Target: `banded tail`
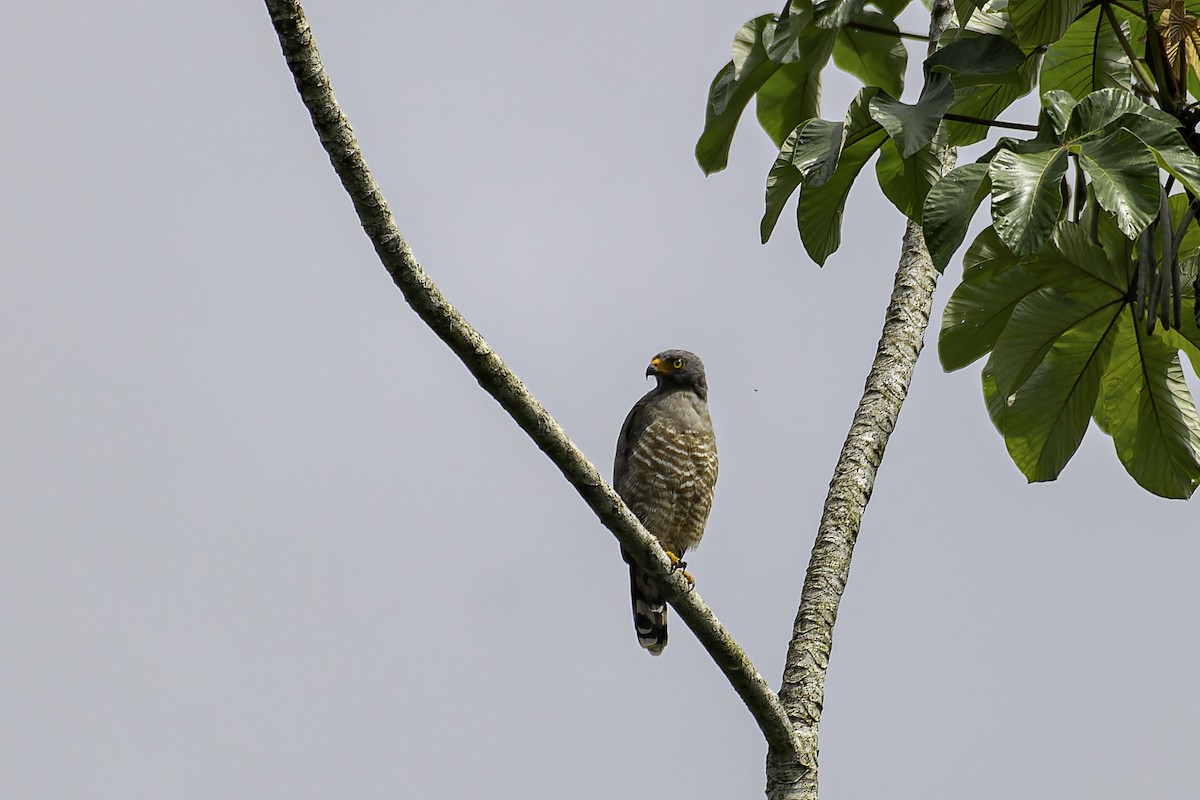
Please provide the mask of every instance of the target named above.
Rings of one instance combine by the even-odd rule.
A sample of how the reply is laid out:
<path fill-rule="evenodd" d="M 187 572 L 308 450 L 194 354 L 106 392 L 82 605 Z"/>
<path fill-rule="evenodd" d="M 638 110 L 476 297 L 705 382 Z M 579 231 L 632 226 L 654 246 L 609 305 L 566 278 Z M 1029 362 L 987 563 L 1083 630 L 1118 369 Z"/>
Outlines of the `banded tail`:
<path fill-rule="evenodd" d="M 661 590 L 650 577 L 630 561 L 631 596 L 635 630 L 639 644 L 653 655 L 660 655 L 668 643 L 667 620 L 667 606 Z"/>

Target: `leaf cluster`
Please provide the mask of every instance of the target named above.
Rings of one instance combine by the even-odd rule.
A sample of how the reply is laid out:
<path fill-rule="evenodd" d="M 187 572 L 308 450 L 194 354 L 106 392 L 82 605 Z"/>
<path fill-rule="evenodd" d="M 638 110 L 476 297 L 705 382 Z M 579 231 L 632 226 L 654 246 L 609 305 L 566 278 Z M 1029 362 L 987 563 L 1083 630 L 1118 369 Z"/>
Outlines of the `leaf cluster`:
<path fill-rule="evenodd" d="M 963 278 L 942 321 L 941 351 L 944 366 L 954 370 L 985 355 L 984 398 L 1015 462 L 1030 480 L 1053 480 L 1074 453 L 1090 419 L 1113 438 L 1121 462 L 1142 487 L 1166 497 L 1189 497 L 1200 481 L 1200 420 L 1182 374 L 1181 349 L 1197 364 L 1196 252 L 1200 242 L 1200 135 L 1200 0 L 1145 0 L 1139 5 L 1116 0 L 954 0 L 956 25 L 922 64 L 923 83 L 913 102 L 902 102 L 908 54 L 902 40 L 924 38 L 899 31 L 896 19 L 909 0 L 800 0 L 746 23 L 735 38 L 733 59 L 714 78 L 696 158 L 707 173 L 724 168 L 738 120 L 753 97 L 760 124 L 780 149 L 768 173 L 760 235 L 765 243 L 794 195 L 799 238 L 812 259 L 822 265 L 840 246 L 848 192 L 872 158 L 882 192 L 903 215 L 921 224 L 934 264 L 943 271 L 966 240 L 973 217 L 986 198 L 992 222 L 967 248 Z M 864 83 L 840 121 L 820 119 L 820 75 L 830 62 Z M 976 143 L 1003 129 L 1028 133 L 1000 137 L 983 157 L 940 177 L 942 148 Z M 1018 99 L 1036 89 L 1041 108 L 1036 121 L 1007 121 L 999 118 Z"/>

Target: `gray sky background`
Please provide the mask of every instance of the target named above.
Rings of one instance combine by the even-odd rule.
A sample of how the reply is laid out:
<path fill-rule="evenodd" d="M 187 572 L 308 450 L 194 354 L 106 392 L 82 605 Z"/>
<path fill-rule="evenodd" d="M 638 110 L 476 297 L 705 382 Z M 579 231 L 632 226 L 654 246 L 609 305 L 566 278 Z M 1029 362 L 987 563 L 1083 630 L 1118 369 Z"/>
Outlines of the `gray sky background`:
<path fill-rule="evenodd" d="M 6 15 L 0 282 L 0 642 L 0 795 L 8 799 L 526 797 L 720 798 L 761 796 L 764 744 L 748 713 L 676 616 L 670 649 L 654 660 L 636 646 L 619 549 L 559 474 L 407 307 L 374 257 L 302 109 L 261 3 L 18 3 Z M 821 503 L 875 346 L 902 233 L 898 215 L 866 181 L 851 197 L 844 247 L 822 271 L 805 257 L 787 213 L 769 247 L 756 242 L 771 145 L 753 124 L 744 125 L 727 172 L 705 179 L 692 159 L 708 86 L 740 23 L 778 3 L 310 2 L 307 9 L 337 93 L 418 259 L 605 473 L 622 416 L 644 391 L 647 358 L 667 346 L 695 349 L 707 362 L 723 466 L 706 542 L 690 560 L 700 591 L 776 686 Z M 1109 440 L 1093 428 L 1059 482 L 1027 486 L 985 415 L 976 367 L 948 376 L 937 365 L 933 331 L 867 513 L 836 635 L 821 738 L 823 798 L 1175 798 L 1192 794 L 1200 745 L 1195 508 L 1149 496 L 1123 473 Z M 828 87 L 824 117 L 840 118 L 854 86 L 847 78 Z M 937 294 L 939 312 L 961 273 L 956 262 Z"/>

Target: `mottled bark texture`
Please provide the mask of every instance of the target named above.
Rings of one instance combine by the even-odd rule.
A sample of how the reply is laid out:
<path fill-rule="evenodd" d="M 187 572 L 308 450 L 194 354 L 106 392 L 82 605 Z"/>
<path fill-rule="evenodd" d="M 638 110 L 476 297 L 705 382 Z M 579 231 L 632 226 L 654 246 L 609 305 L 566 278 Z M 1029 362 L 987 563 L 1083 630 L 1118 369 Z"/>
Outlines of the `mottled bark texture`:
<path fill-rule="evenodd" d="M 492 395 L 555 464 L 640 567 L 664 583 L 668 600 L 713 658 L 757 721 L 772 752 L 796 753 L 795 734 L 779 700 L 744 653 L 700 597 L 673 568 L 660 547 L 564 431 L 460 313 L 445 298 L 418 263 L 397 228 L 382 193 L 372 177 L 351 128 L 334 97 L 300 3 L 266 0 L 266 5 L 300 95 L 335 170 L 351 198 L 359 220 L 383 264 L 414 311 L 449 346 L 488 393 Z"/>
<path fill-rule="evenodd" d="M 909 221 L 904 235 L 898 268 L 877 351 L 862 396 L 834 470 L 808 569 L 785 663 L 783 682 L 779 695 L 802 745 L 797 758 L 769 749 L 766 764 L 768 800 L 816 800 L 818 793 L 818 731 L 824 700 L 824 686 L 840 599 L 847 582 L 854 545 L 884 452 L 906 396 L 929 321 L 938 274 L 934 268 L 919 225 Z M 929 52 L 933 52 L 954 11 L 948 0 L 937 0 L 931 19 Z M 954 166 L 954 150 L 943 148 L 940 173 L 944 174 Z"/>

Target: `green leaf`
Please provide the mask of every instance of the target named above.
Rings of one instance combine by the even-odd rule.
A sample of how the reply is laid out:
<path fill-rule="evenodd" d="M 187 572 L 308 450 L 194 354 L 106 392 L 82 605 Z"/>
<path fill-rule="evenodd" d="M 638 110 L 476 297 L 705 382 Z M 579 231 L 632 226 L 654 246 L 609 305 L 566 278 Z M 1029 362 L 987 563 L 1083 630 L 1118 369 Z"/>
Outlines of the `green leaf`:
<path fill-rule="evenodd" d="M 844 127 L 843 141 L 837 165 L 831 177 L 820 185 L 807 185 L 801 192 L 797 210 L 797 222 L 802 242 L 812 259 L 821 265 L 840 245 L 840 231 L 843 212 L 849 189 L 862 168 L 887 138 L 887 132 L 871 118 L 868 109 L 870 101 L 878 90 L 872 87 L 865 87 L 851 104 Z"/>
<path fill-rule="evenodd" d="M 991 186 L 986 162 L 962 166 L 943 176 L 929 191 L 926 197 L 922 217 L 924 238 L 935 268 L 940 272 L 944 271 L 954 253 L 965 238 L 970 222 L 983 199 L 990 193 Z"/>
<path fill-rule="evenodd" d="M 1007 398 L 1016 393 L 1037 369 L 1053 346 L 1066 332 L 1087 322 L 1103 304 L 1095 297 L 1078 298 L 1055 287 L 1043 285 L 1020 300 L 1014 308 L 1008 322 L 998 337 L 992 351 L 992 361 L 998 390 Z"/>
<path fill-rule="evenodd" d="M 1122 89 L 1103 89 L 1091 93 L 1082 99 L 1074 108 L 1066 132 L 1067 138 L 1078 141 L 1088 138 L 1098 138 L 1108 134 L 1107 127 L 1129 113 L 1142 114 L 1149 113 L 1149 108 L 1130 92 Z"/>
<path fill-rule="evenodd" d="M 1155 335 L 1147 335 L 1143 326 L 1134 321 L 1131 311 L 1122 314 L 1111 359 L 1103 377 L 1104 391 L 1104 416 L 1119 458 L 1130 475 L 1144 488 L 1162 497 L 1187 499 L 1200 482 L 1200 418 L 1185 380 L 1177 351 Z"/>
<path fill-rule="evenodd" d="M 1128 260 L 1118 264 L 1111 263 L 1106 252 L 1089 240 L 1088 232 L 1079 224 L 1063 223 L 1056 227 L 1052 239 L 1036 258 L 1023 260 L 1022 264 L 1039 279 L 1040 288 L 1020 303 L 1014 310 L 1012 318 L 996 341 L 993 357 L 998 388 L 1006 396 L 1016 391 L 1037 366 L 1053 343 L 1065 332 L 1079 324 L 1098 309 L 1121 304 L 1129 281 Z"/>
<path fill-rule="evenodd" d="M 876 173 L 879 184 L 886 197 L 908 218 L 916 222 L 921 221 L 925 201 L 931 187 L 940 177 L 941 162 L 936 152 L 939 146 L 932 143 L 906 159 L 901 156 L 893 140 L 883 142 L 880 157 L 876 163 Z"/>
<path fill-rule="evenodd" d="M 1009 0 L 1008 9 L 1010 19 L 1017 36 L 1018 43 L 1025 49 L 1048 44 L 1061 38 L 1078 15 L 1084 4 L 1084 0 Z"/>
<path fill-rule="evenodd" d="M 907 63 L 907 51 L 899 37 L 883 35 L 876 31 L 865 31 L 852 27 L 844 27 L 839 31 L 833 50 L 833 61 L 838 68 L 857 77 L 866 85 L 879 87 L 893 96 L 900 96 L 903 90 L 904 74 Z M 875 28 L 898 34 L 898 28 L 893 20 L 875 12 L 863 12 L 855 17 L 854 22 L 867 24 Z"/>
<path fill-rule="evenodd" d="M 1074 108 L 1077 104 L 1076 98 L 1068 92 L 1056 89 L 1045 93 L 1042 98 L 1043 110 L 1052 123 L 1055 132 L 1060 138 L 1064 135 Z"/>
<path fill-rule="evenodd" d="M 842 144 L 843 123 L 836 123 L 814 118 L 797 127 L 785 141 L 767 179 L 765 213 L 760 225 L 760 233 L 763 244 L 768 241 L 785 204 L 795 190 L 805 181 L 815 186 L 828 181 L 836 167 Z"/>
<path fill-rule="evenodd" d="M 785 205 L 791 196 L 802 183 L 802 174 L 781 154 L 769 173 L 766 184 L 765 210 L 760 225 L 760 240 L 764 245 L 768 242 Z"/>
<path fill-rule="evenodd" d="M 1150 148 L 1160 167 L 1174 177 L 1186 188 L 1194 194 L 1200 195 L 1200 159 L 1187 145 L 1177 129 L 1177 121 L 1174 125 L 1152 117 L 1146 112 L 1154 110 L 1147 108 L 1139 114 L 1129 114 L 1119 120 L 1120 124 Z"/>
<path fill-rule="evenodd" d="M 871 0 L 871 4 L 878 8 L 883 15 L 889 19 L 893 20 L 903 11 L 909 6 L 912 0 Z"/>
<path fill-rule="evenodd" d="M 1200 327 L 1197 326 L 1194 316 L 1184 312 L 1181 329 L 1158 329 L 1168 345 L 1174 349 L 1183 351 L 1190 361 L 1194 372 L 1200 376 Z"/>
<path fill-rule="evenodd" d="M 1060 149 L 1048 149 L 1040 152 L 1016 153 L 1010 150 L 1000 150 L 991 160 L 989 174 L 992 184 L 992 219 L 1000 238 L 1018 255 L 1027 255 L 1039 249 L 1049 236 L 1058 218 L 1063 200 L 1060 182 L 1065 173 L 1067 165 L 1067 152 Z"/>
<path fill-rule="evenodd" d="M 854 16 L 861 12 L 864 0 L 817 0 L 814 4 L 816 21 L 817 25 L 826 29 L 834 29 L 842 27 Z"/>
<path fill-rule="evenodd" d="M 977 5 L 966 24 L 956 38 L 967 39 L 979 34 L 993 34 L 1002 36 L 1012 41 L 1016 42 L 1016 34 L 1009 18 L 1007 0 L 982 0 Z"/>
<path fill-rule="evenodd" d="M 944 310 L 938 344 L 939 358 L 946 372 L 961 369 L 990 352 L 1017 304 L 1040 286 L 1042 278 L 1039 274 L 1024 267 L 1000 239 L 991 226 L 978 235 L 964 257 L 963 277 Z"/>
<path fill-rule="evenodd" d="M 983 393 L 988 414 L 997 430 L 1003 435 L 1006 420 L 1007 406 L 1005 398 L 1001 396 L 996 385 L 992 363 L 990 357 L 981 373 Z"/>
<path fill-rule="evenodd" d="M 763 41 L 763 33 L 774 28 L 774 15 L 768 14 L 751 20 L 742 26 L 734 39 L 734 58 L 718 72 L 711 85 L 706 110 L 705 126 L 695 148 L 695 156 L 705 174 L 711 174 L 727 167 L 729 149 L 742 112 L 755 93 L 780 66 L 769 59 Z"/>
<path fill-rule="evenodd" d="M 1012 42 L 999 35 L 985 34 L 977 37 L 950 42 L 925 60 L 925 69 L 930 72 L 943 72 L 952 75 L 955 88 L 978 85 L 1007 83 L 1018 84 L 1024 82 L 1017 70 L 1025 61 L 1025 53 Z"/>
<path fill-rule="evenodd" d="M 837 31 L 824 28 L 815 23 L 816 12 L 810 0 L 792 0 L 780 15 L 777 24 L 764 32 L 764 44 L 771 60 L 780 65 L 800 61 L 805 63 L 811 71 L 819 74 L 827 64 L 832 51 Z"/>
<path fill-rule="evenodd" d="M 1132 73 L 1130 62 L 1102 9 L 1098 6 L 1074 22 L 1063 36 L 1049 45 L 1041 68 L 1039 88 L 1043 96 L 1054 90 L 1067 92 L 1078 100 L 1095 90 L 1109 88 L 1131 89 Z M 1122 23 L 1122 29 L 1127 38 L 1131 29 L 1129 19 L 1134 16 L 1114 5 L 1113 9 Z"/>
<path fill-rule="evenodd" d="M 977 7 L 984 5 L 987 0 L 954 0 L 954 4 L 956 13 L 956 18 L 959 28 L 966 28 L 968 21 Z"/>
<path fill-rule="evenodd" d="M 1121 129 L 1102 139 L 1086 141 L 1080 147 L 1079 155 L 1082 166 L 1091 179 L 1097 201 L 1104 208 L 1114 214 L 1119 228 L 1129 239 L 1138 236 L 1159 215 L 1160 191 L 1158 164 L 1152 152 L 1136 137 L 1125 129 Z"/>
<path fill-rule="evenodd" d="M 995 119 L 1016 100 L 1031 91 L 1036 81 L 1039 60 L 1036 53 L 1027 58 L 1018 71 L 1021 83 L 965 87 L 956 91 L 955 98 L 947 113 L 962 116 L 987 120 Z M 947 121 L 951 147 L 975 143 L 988 136 L 988 125 L 956 121 Z"/>
<path fill-rule="evenodd" d="M 802 62 L 793 62 L 782 66 L 758 89 L 756 96 L 756 109 L 758 121 L 777 147 L 781 146 L 791 132 L 804 121 L 816 117 L 819 111 L 821 85 L 819 72 L 812 71 Z"/>
<path fill-rule="evenodd" d="M 871 100 L 869 107 L 871 115 L 889 134 L 896 143 L 903 158 L 907 158 L 931 142 L 944 114 L 954 98 L 954 89 L 948 77 L 940 72 L 929 75 L 916 105 L 910 105 L 901 102 L 885 92 L 880 92 Z"/>
<path fill-rule="evenodd" d="M 1072 322 L 1052 344 L 1031 374 L 1012 393 L 1004 394 L 1002 379 L 997 374 L 997 388 L 1006 401 L 1003 433 L 1008 451 L 1018 467 L 1030 482 L 1054 480 L 1078 448 L 1096 405 L 1102 375 L 1112 351 L 1112 333 L 1119 304 L 1094 308 L 1090 314 Z M 1063 297 L 1051 289 L 1041 289 L 1019 304 L 1009 324 L 1009 329 L 1027 322 L 1038 324 L 1074 316 L 1074 303 L 1063 308 Z M 1002 335 L 993 354 L 993 360 L 999 365 L 1006 336 Z"/>
<path fill-rule="evenodd" d="M 1099 210 L 1095 225 L 1099 243 L 1094 242 L 1090 234 L 1092 219 L 1088 217 L 1087 224 L 1061 223 L 1056 227 L 1049 246 L 1028 261 L 1029 266 L 1043 274 L 1045 283 L 1059 286 L 1070 292 L 1099 291 L 1111 300 L 1124 296 L 1131 287 L 1134 269 L 1131 242 L 1118 230 L 1112 214 Z"/>
<path fill-rule="evenodd" d="M 833 174 L 846 138 L 860 134 L 858 129 L 847 131 L 844 123 L 837 123 L 819 119 L 812 119 L 799 126 L 795 132 L 794 147 L 789 151 L 786 144 L 781 150 L 780 158 L 786 153 L 791 163 L 801 172 L 804 182 L 810 185 L 819 185 L 825 183 Z"/>

